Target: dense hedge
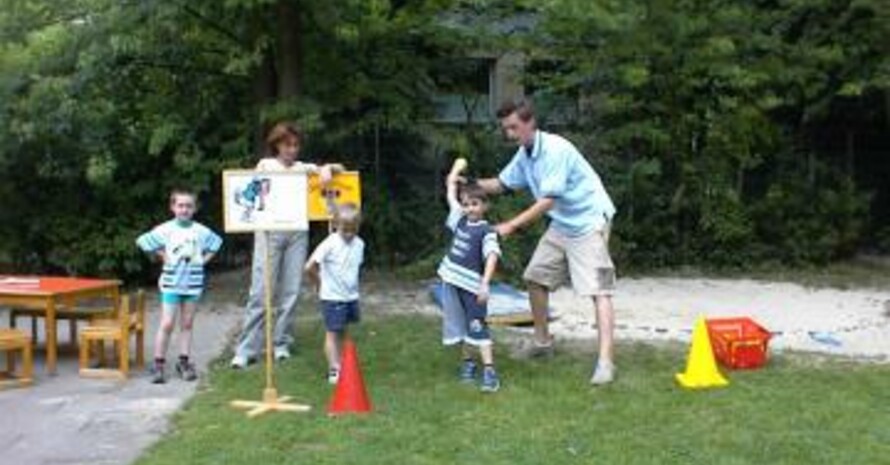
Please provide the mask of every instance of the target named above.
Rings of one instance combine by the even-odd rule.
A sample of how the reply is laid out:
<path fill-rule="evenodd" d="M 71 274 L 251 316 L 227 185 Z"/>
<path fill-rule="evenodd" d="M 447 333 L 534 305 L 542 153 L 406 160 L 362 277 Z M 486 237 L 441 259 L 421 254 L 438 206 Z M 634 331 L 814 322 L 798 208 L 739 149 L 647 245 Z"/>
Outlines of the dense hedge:
<path fill-rule="evenodd" d="M 626 270 L 689 264 L 742 268 L 766 262 L 785 264 L 822 263 L 848 256 L 861 247 L 890 247 L 887 175 L 890 76 L 887 4 L 882 0 L 702 1 L 620 1 L 562 0 L 549 2 L 428 0 L 419 2 L 337 1 L 302 3 L 302 43 L 285 43 L 275 20 L 276 4 L 263 0 L 168 2 L 144 2 L 16 0 L 0 13 L 0 194 L 0 264 L 13 270 L 144 277 L 151 275 L 148 261 L 134 250 L 135 234 L 167 217 L 166 191 L 183 183 L 201 191 L 200 220 L 220 229 L 219 174 L 223 168 L 253 166 L 258 137 L 270 121 L 295 118 L 310 130 L 305 156 L 316 161 L 337 160 L 362 170 L 370 264 L 392 268 L 416 263 L 428 274 L 444 246 L 442 176 L 454 155 L 470 157 L 474 175 L 494 175 L 512 153 L 493 124 L 433 124 L 435 85 L 448 85 L 453 92 L 474 92 L 445 75 L 459 72 L 456 59 L 483 50 L 519 50 L 529 59 L 526 83 L 541 103 L 543 125 L 572 139 L 601 173 L 618 206 L 612 245 L 617 263 Z M 288 52 L 303 62 L 300 95 L 272 99 L 261 91 Z M 507 243 L 506 274 L 516 277 L 542 224 Z M 220 265 L 244 264 L 251 238 L 231 236 Z M 492 216 L 503 219 L 529 203 L 525 196 L 509 196 L 496 201 Z M 455 18 L 480 17 L 479 27 L 454 27 Z"/>

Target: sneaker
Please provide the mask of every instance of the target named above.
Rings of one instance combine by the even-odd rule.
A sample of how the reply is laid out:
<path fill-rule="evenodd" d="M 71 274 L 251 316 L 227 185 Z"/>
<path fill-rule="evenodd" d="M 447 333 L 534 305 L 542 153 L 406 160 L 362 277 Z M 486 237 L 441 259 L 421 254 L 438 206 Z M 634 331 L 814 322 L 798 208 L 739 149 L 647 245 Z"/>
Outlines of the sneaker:
<path fill-rule="evenodd" d="M 230 363 L 230 368 L 238 370 L 243 369 L 247 367 L 251 362 L 250 358 L 240 355 L 235 355 L 232 359 Z"/>
<path fill-rule="evenodd" d="M 190 362 L 183 363 L 178 361 L 175 367 L 178 376 L 182 379 L 186 381 L 194 381 L 198 378 L 195 365 Z"/>
<path fill-rule="evenodd" d="M 476 363 L 472 360 L 463 360 L 459 372 L 459 378 L 461 382 L 466 383 L 473 383 L 475 380 L 475 378 L 477 367 Z"/>
<path fill-rule="evenodd" d="M 327 375 L 327 382 L 332 385 L 336 385 L 338 383 L 340 374 L 340 369 L 337 367 L 333 367 L 328 370 Z"/>
<path fill-rule="evenodd" d="M 593 374 L 590 380 L 591 385 L 600 386 L 608 384 L 614 381 L 615 377 L 616 369 L 612 362 L 601 361 L 597 364 Z"/>
<path fill-rule="evenodd" d="M 484 392 L 492 393 L 498 391 L 500 387 L 500 383 L 499 378 L 494 368 L 490 367 L 486 367 L 483 371 L 481 384 L 479 389 Z"/>
<path fill-rule="evenodd" d="M 166 381 L 164 370 L 164 365 L 160 363 L 155 362 L 152 366 L 150 371 L 151 377 L 151 383 L 156 384 L 164 384 Z"/>
<path fill-rule="evenodd" d="M 542 343 L 533 338 L 523 344 L 513 353 L 516 358 L 525 359 L 551 357 L 554 355 L 554 340 L 551 335 L 547 343 Z"/>
<path fill-rule="evenodd" d="M 283 361 L 288 359 L 292 356 L 287 346 L 279 346 L 274 349 L 274 357 L 276 361 Z"/>

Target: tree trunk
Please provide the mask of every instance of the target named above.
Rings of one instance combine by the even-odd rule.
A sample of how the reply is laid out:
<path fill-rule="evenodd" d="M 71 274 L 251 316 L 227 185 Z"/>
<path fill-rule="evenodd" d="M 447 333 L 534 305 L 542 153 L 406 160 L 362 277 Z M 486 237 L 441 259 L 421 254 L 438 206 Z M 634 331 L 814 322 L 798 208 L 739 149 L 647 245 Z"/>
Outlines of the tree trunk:
<path fill-rule="evenodd" d="M 301 21 L 299 1 L 294 0 L 280 0 L 277 6 L 278 34 L 277 74 L 277 98 L 286 99 L 299 96 L 301 89 L 302 59 L 302 38 L 303 26 Z"/>
<path fill-rule="evenodd" d="M 254 97 L 254 103 L 260 108 L 274 101 L 276 97 L 277 89 L 277 82 L 273 57 L 271 51 L 267 51 L 261 64 L 254 77 L 253 87 Z M 265 146 L 264 141 L 266 128 L 261 127 L 257 127 L 253 139 L 254 153 L 258 156 L 263 156 L 265 151 Z"/>
<path fill-rule="evenodd" d="M 884 90 L 883 92 L 885 100 L 885 120 L 888 130 L 890 130 L 890 91 Z"/>

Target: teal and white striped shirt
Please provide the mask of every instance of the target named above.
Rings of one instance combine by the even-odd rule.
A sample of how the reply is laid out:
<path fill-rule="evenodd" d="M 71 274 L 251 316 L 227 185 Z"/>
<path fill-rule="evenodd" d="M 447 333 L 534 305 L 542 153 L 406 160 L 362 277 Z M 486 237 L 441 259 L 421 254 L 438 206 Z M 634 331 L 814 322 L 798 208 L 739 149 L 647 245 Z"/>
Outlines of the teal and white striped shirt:
<path fill-rule="evenodd" d="M 205 226 L 193 221 L 184 222 L 174 219 L 157 226 L 150 231 L 139 236 L 136 243 L 141 250 L 152 253 L 163 250 L 166 258 L 159 280 L 159 289 L 164 293 L 171 293 L 194 296 L 200 296 L 203 290 L 205 278 L 203 258 L 206 253 L 217 253 L 223 242 L 221 237 Z"/>

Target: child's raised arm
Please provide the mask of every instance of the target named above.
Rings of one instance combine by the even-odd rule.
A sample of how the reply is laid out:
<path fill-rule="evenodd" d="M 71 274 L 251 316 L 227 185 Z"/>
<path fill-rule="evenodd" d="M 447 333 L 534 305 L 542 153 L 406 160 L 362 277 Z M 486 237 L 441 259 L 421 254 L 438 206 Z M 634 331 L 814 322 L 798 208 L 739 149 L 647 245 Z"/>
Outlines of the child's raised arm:
<path fill-rule="evenodd" d="M 460 179 L 460 174 L 467 168 L 467 161 L 463 158 L 457 158 L 453 164 L 451 170 L 446 178 L 446 196 L 450 210 L 460 209 L 460 202 L 457 195 L 457 184 Z"/>

